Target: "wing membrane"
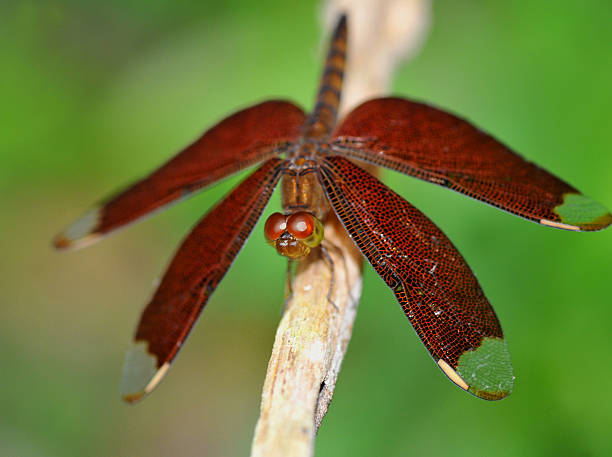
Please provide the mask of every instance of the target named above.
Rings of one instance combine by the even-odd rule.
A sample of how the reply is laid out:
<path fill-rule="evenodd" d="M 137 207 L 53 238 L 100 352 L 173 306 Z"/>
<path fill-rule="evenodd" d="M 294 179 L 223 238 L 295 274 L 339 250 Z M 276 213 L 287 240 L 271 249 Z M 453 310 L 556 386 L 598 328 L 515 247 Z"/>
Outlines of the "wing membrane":
<path fill-rule="evenodd" d="M 238 186 L 200 221 L 184 241 L 175 255 L 151 301 L 144 310 L 134 338 L 134 344 L 127 354 L 121 388 L 122 395 L 128 402 L 136 401 L 155 387 L 166 372 L 214 290 L 227 271 L 258 220 L 278 181 L 281 173 L 280 159 L 273 158 L 266 162 Z"/>
<path fill-rule="evenodd" d="M 294 104 L 283 101 L 269 101 L 245 109 L 226 118 L 203 134 L 200 138 L 150 175 L 90 210 L 54 239 L 55 246 L 59 248 L 80 247 L 97 240 L 101 236 L 138 219 L 172 202 L 227 176 L 281 152 L 286 143 L 295 139 L 305 118 L 303 111 Z"/>
<path fill-rule="evenodd" d="M 372 176 L 346 159 L 332 156 L 324 159 L 319 177 L 337 215 L 363 254 L 393 292 L 423 343 L 443 371 L 459 386 L 482 398 L 499 399 L 509 395 L 513 382 L 512 368 L 500 324 L 495 314 L 468 265 L 446 236 L 423 214 Z"/>
<path fill-rule="evenodd" d="M 612 216 L 606 208 L 582 194 L 574 188 L 541 168 L 527 161 L 493 138 L 477 129 L 468 122 L 434 107 L 400 98 L 381 98 L 365 102 L 350 113 L 335 132 L 335 146 L 350 157 L 399 171 L 452 189 L 527 219 L 546 225 L 564 229 L 590 231 L 604 228 L 612 223 Z"/>

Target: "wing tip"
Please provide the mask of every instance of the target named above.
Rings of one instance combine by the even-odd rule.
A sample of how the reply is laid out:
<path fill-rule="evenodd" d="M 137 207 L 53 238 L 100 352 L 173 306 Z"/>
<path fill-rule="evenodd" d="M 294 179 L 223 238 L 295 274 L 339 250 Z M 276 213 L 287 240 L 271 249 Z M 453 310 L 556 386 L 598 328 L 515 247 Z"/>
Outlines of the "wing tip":
<path fill-rule="evenodd" d="M 68 249 L 72 246 L 72 242 L 63 234 L 65 233 L 60 233 L 55 236 L 52 240 L 52 246 L 56 249 L 60 250 L 64 250 Z"/>
<path fill-rule="evenodd" d="M 612 224 L 612 215 L 609 211 L 599 218 L 585 230 L 594 231 L 596 231 L 601 230 L 606 228 Z"/>
<path fill-rule="evenodd" d="M 66 232 L 62 232 L 55 236 L 52 240 L 52 245 L 55 249 L 63 251 L 74 250 L 86 247 L 97 242 L 101 238 L 101 234 L 97 233 L 92 233 L 86 236 L 76 239 L 71 238 L 65 235 Z"/>
<path fill-rule="evenodd" d="M 484 390 L 480 389 L 470 388 L 469 392 L 478 397 L 479 398 L 490 401 L 496 401 L 501 400 L 507 397 L 511 394 L 512 390 Z"/>
<path fill-rule="evenodd" d="M 437 363 L 448 378 L 462 389 L 482 399 L 489 400 L 500 400 L 509 396 L 513 389 L 514 377 L 507 346 L 503 339 L 494 337 L 489 337 L 484 339 L 479 347 L 463 353 L 459 358 L 456 371 L 447 361 L 439 359 Z"/>
<path fill-rule="evenodd" d="M 127 403 L 130 404 L 134 404 L 141 400 L 145 394 L 144 392 L 138 392 L 140 393 L 126 394 L 122 394 L 122 400 Z"/>
<path fill-rule="evenodd" d="M 171 365 L 167 361 L 158 367 L 157 357 L 148 351 L 148 343 L 145 341 L 135 341 L 127 351 L 119 390 L 122 398 L 125 402 L 132 404 L 137 402 L 157 387 L 165 375 Z"/>
<path fill-rule="evenodd" d="M 465 381 L 447 362 L 440 358 L 437 363 L 444 373 L 451 381 L 464 390 L 469 391 L 469 385 Z"/>
<path fill-rule="evenodd" d="M 79 218 L 71 224 L 64 230 L 53 238 L 52 245 L 59 250 L 63 250 L 80 248 L 91 244 L 98 240 L 102 235 L 98 230 L 102 217 L 102 207 L 96 206 L 86 212 Z"/>
<path fill-rule="evenodd" d="M 604 229 L 612 224 L 612 215 L 608 209 L 596 201 L 582 194 L 571 192 L 563 195 L 563 202 L 552 210 L 559 216 L 559 222 L 544 219 L 540 220 L 541 224 L 563 229 L 577 231 L 596 231 Z"/>
<path fill-rule="evenodd" d="M 543 225 L 547 226 L 564 230 L 573 231 L 580 231 L 581 227 L 558 222 L 545 219 L 540 219 L 539 223 Z"/>

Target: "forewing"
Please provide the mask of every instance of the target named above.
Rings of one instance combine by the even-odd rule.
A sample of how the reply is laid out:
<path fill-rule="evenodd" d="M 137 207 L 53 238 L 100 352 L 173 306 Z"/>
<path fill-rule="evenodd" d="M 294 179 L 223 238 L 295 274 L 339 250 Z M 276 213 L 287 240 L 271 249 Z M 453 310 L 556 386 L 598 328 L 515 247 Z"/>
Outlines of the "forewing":
<path fill-rule="evenodd" d="M 512 367 L 500 324 L 492 308 L 471 270 L 461 255 L 445 235 L 423 214 L 368 173 L 346 159 L 337 156 L 324 159 L 319 176 L 322 184 L 337 215 L 363 254 L 393 292 L 419 336 L 434 359 L 447 376 L 459 386 L 479 397 L 492 400 L 504 398 L 511 392 L 513 384 Z"/>
<path fill-rule="evenodd" d="M 97 240 L 101 236 L 136 220 L 218 180 L 281 152 L 286 148 L 287 143 L 297 138 L 305 118 L 303 111 L 293 103 L 282 101 L 267 101 L 240 111 L 223 120 L 206 132 L 196 141 L 150 175 L 134 184 L 122 192 L 93 207 L 54 239 L 54 245 L 59 248 L 79 247 Z"/>
<path fill-rule="evenodd" d="M 281 173 L 280 159 L 273 158 L 266 162 L 231 192 L 200 221 L 184 241 L 175 255 L 150 303 L 145 308 L 136 332 L 133 345 L 127 353 L 120 392 L 126 401 L 133 402 L 152 390 L 163 377 L 213 292 L 227 271 L 258 220 L 278 181 Z"/>
<path fill-rule="evenodd" d="M 521 157 L 489 135 L 479 130 L 466 121 L 446 112 L 427 105 L 400 98 L 381 98 L 365 102 L 350 113 L 335 131 L 334 147 L 350 157 L 399 171 L 457 191 L 532 221 L 561 229 L 590 231 L 604 228 L 612 223 L 612 216 L 607 209 L 548 172 Z"/>

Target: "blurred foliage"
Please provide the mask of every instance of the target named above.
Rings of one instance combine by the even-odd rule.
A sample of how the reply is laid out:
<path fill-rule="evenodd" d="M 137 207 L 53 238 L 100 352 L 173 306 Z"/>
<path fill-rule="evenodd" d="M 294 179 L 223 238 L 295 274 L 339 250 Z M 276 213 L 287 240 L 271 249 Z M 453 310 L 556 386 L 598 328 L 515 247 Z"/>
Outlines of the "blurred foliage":
<path fill-rule="evenodd" d="M 205 210 L 237 182 L 235 177 L 176 207 L 86 250 L 60 255 L 49 249 L 50 236 L 95 200 L 152 169 L 205 128 L 233 110 L 268 97 L 286 97 L 311 107 L 321 62 L 316 2 L 236 1 L 223 2 L 115 0 L 18 0 L 0 3 L 0 199 L 1 223 L 0 302 L 0 456 L 246 456 L 258 412 L 259 395 L 282 301 L 285 262 L 264 244 L 261 224 L 216 293 L 166 380 L 149 399 L 132 408 L 118 400 L 117 387 L 123 353 L 140 311 L 176 245 Z M 318 437 L 317 455 L 611 456 L 612 398 L 610 281 L 612 250 L 612 230 L 587 235 L 542 228 L 426 183 L 387 172 L 386 181 L 439 224 L 460 249 L 476 273 L 503 323 L 517 375 L 515 393 L 508 399 L 494 404 L 473 398 L 453 386 L 434 365 L 389 292 L 368 266 L 365 270 L 364 292 L 353 336 L 332 405 Z M 608 206 L 612 205 L 611 25 L 612 5 L 609 1 L 510 2 L 437 0 L 431 36 L 419 56 L 399 70 L 394 92 L 431 102 L 466 116 L 522 153 Z"/>

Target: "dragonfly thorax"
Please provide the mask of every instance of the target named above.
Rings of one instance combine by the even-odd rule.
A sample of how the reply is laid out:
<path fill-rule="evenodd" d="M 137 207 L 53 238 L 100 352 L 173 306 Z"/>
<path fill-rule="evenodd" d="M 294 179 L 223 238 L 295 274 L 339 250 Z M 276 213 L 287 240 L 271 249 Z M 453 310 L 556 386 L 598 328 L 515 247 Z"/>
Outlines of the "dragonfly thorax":
<path fill-rule="evenodd" d="M 323 239 L 324 230 L 322 222 L 312 214 L 304 211 L 300 211 L 290 214 L 274 213 L 268 217 L 264 229 L 265 237 L 269 244 L 276 248 L 277 252 L 282 255 L 291 259 L 298 260 L 305 257 L 309 254 L 311 249 L 319 245 Z"/>
<path fill-rule="evenodd" d="M 317 176 L 319 167 L 319 154 L 323 153 L 315 143 L 308 142 L 301 145 L 296 154 L 287 157 L 283 171 L 282 186 L 282 204 L 284 213 L 288 215 L 299 212 L 309 213 L 319 220 L 325 221 L 330 208 L 327 198 Z M 314 147 L 308 150 L 308 145 Z"/>

